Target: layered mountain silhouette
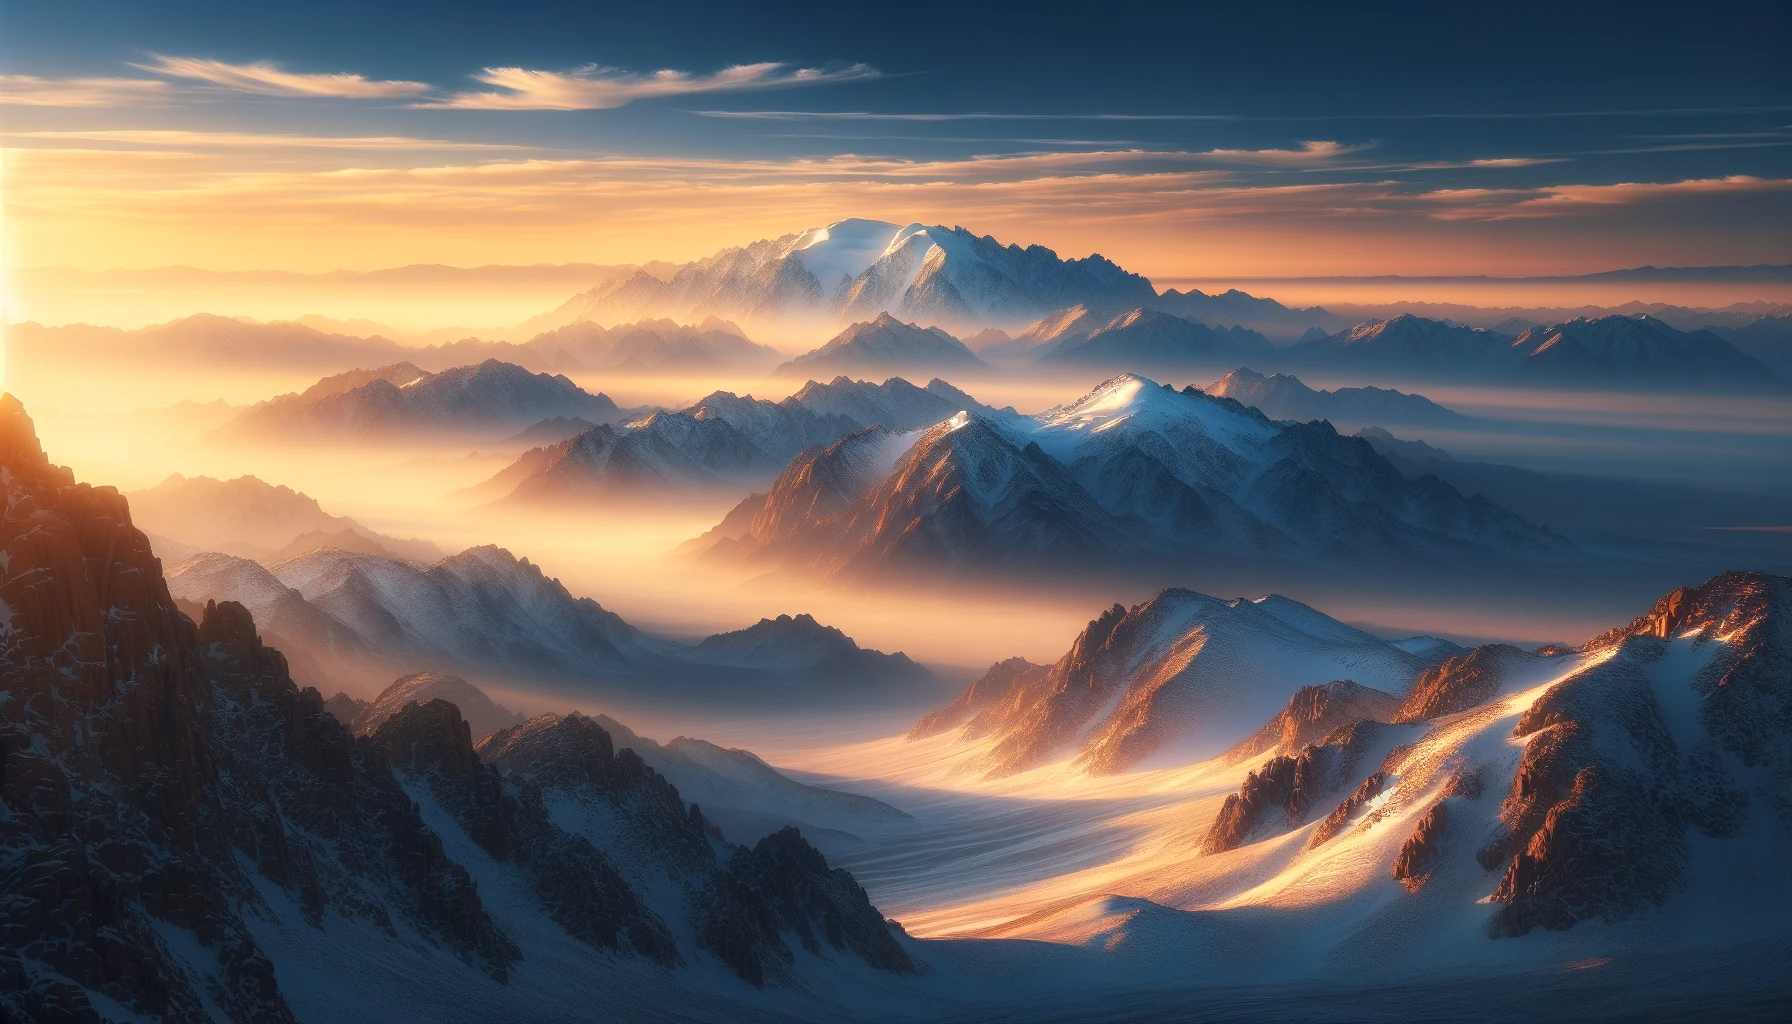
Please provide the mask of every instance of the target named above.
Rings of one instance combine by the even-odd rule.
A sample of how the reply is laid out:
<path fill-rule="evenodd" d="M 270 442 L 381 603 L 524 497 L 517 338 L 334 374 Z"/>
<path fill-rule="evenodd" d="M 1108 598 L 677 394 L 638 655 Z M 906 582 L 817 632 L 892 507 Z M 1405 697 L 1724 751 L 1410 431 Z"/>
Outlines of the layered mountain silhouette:
<path fill-rule="evenodd" d="M 1034 417 L 998 421 L 964 412 L 919 434 L 868 429 L 829 446 L 813 448 L 792 461 L 764 497 L 750 497 L 732 518 L 738 529 L 711 538 L 711 556 L 781 563 L 839 575 L 913 569 L 1108 567 L 1208 552 L 1327 559 L 1401 558 L 1468 559 L 1490 556 L 1548 559 L 1573 555 L 1572 544 L 1478 497 L 1468 498 L 1435 478 L 1407 479 L 1362 439 L 1341 436 L 1325 422 L 1279 426 L 1254 409 L 1190 388 L 1180 391 L 1126 373 L 1104 383 L 1077 401 Z"/>
<path fill-rule="evenodd" d="M 240 441 L 357 441 L 481 435 L 504 437 L 550 416 L 579 417 L 593 422 L 618 420 L 623 414 L 608 396 L 588 394 L 564 376 L 532 373 L 522 367 L 494 360 L 428 374 L 407 361 L 371 370 L 352 371 L 323 379 L 302 393 L 284 395 L 252 406 L 217 431 L 220 437 Z"/>
<path fill-rule="evenodd" d="M 438 672 L 417 672 L 400 677 L 370 700 L 363 700 L 341 691 L 324 702 L 323 709 L 357 734 L 373 733 L 409 705 L 441 700 L 454 705 L 461 715 L 475 743 L 496 732 L 523 724 L 527 718 L 493 701 L 483 690 L 459 676 Z"/>
<path fill-rule="evenodd" d="M 588 598 L 575 597 L 557 580 L 500 547 L 474 547 L 429 566 L 339 549 L 319 550 L 269 565 L 219 553 L 203 553 L 167 569 L 171 595 L 189 609 L 220 599 L 241 603 L 266 624 L 261 630 L 284 644 L 296 675 L 308 680 L 335 679 L 367 694 L 395 677 L 422 672 L 424 681 L 465 674 L 526 680 L 605 681 L 624 695 L 646 700 L 700 694 L 717 701 L 852 700 L 906 696 L 934 678 L 906 656 L 861 648 L 839 630 L 816 622 L 810 615 L 784 616 L 689 645 L 645 634 Z M 673 687 L 658 694 L 648 680 Z"/>
<path fill-rule="evenodd" d="M 1034 365 L 1087 367 L 1111 371 L 1126 370 L 1154 371 L 1272 357 L 1274 350 L 1262 335 L 1244 328 L 1215 328 L 1152 308 L 1142 307 L 1120 313 L 1084 333 L 1090 317 L 1078 317 L 1040 333 L 1048 338 L 1035 351 Z"/>
<path fill-rule="evenodd" d="M 768 368 L 781 358 L 777 350 L 751 341 L 736 324 L 710 316 L 695 324 L 682 324 L 664 317 L 606 328 L 586 319 L 537 334 L 517 348 L 531 353 L 532 361 L 562 369 L 670 371 L 728 369 L 752 370 Z"/>
<path fill-rule="evenodd" d="M 816 374 L 908 373 L 959 370 L 982 367 L 984 362 L 962 342 L 938 327 L 924 328 L 897 320 L 887 312 L 880 312 L 874 319 L 853 323 L 819 348 L 786 362 L 777 368 L 777 374 L 785 376 Z"/>
<path fill-rule="evenodd" d="M 922 967 L 848 874 L 834 868 L 793 828 L 735 847 L 664 779 L 585 717 L 543 718 L 490 737 L 477 751 L 457 707 L 445 701 L 410 702 L 362 738 L 325 711 L 319 691 L 295 687 L 281 652 L 265 645 L 248 610 L 235 602 L 207 603 L 197 624 L 174 606 L 153 553 L 116 491 L 79 484 L 43 455 L 21 406 L 0 397 L 0 456 L 9 500 L 0 515 L 0 596 L 9 612 L 3 661 L 9 700 L 0 703 L 7 865 L 0 878 L 8 940 L 0 954 L 0 1007 L 10 1019 L 39 1020 L 131 1015 L 190 1021 L 327 1019 L 341 1002 L 383 1007 L 400 997 L 411 1015 L 577 1014 L 573 993 L 606 978 L 611 1006 L 650 1012 L 632 993 L 688 965 L 714 965 L 685 976 L 719 995 L 734 983 L 807 989 L 848 966 L 905 976 Z"/>
<path fill-rule="evenodd" d="M 683 798 L 701 806 L 703 817 L 743 843 L 751 843 L 789 827 L 797 827 L 826 846 L 852 839 L 855 832 L 875 830 L 911 820 L 907 814 L 888 804 L 859 794 L 797 783 L 751 752 L 681 735 L 662 745 L 603 714 L 589 719 L 609 737 L 617 753 L 628 749 L 674 786 Z M 533 721 L 500 705 L 477 686 L 458 676 L 433 671 L 402 676 L 369 701 L 341 692 L 323 702 L 323 709 L 358 735 L 372 735 L 411 705 L 440 700 L 456 706 L 476 746 L 495 734 L 528 724 L 530 733 L 561 725 L 560 715 L 544 715 Z"/>
<path fill-rule="evenodd" d="M 1156 298 L 1150 283 L 1097 255 L 1067 261 L 1041 246 L 1006 245 L 962 228 L 851 220 L 725 250 L 684 266 L 666 278 L 640 271 L 627 280 L 579 294 L 548 316 L 566 323 L 583 318 L 606 323 L 656 315 L 685 319 L 706 315 L 747 319 L 810 318 L 839 321 L 869 319 L 886 310 L 901 319 L 925 319 L 933 322 L 1024 321 L 1077 302 L 1138 302 Z"/>
<path fill-rule="evenodd" d="M 840 376 L 827 383 L 808 382 L 792 396 L 776 403 L 719 391 L 682 411 L 659 413 L 615 426 L 597 425 L 557 443 L 530 450 L 491 479 L 459 493 L 465 499 L 539 504 L 593 500 L 623 500 L 709 492 L 735 492 L 768 484 L 796 454 L 815 444 L 825 444 L 872 424 L 905 431 L 928 426 L 968 408 L 1003 422 L 1019 420 L 1012 409 L 993 410 L 937 377 L 922 389 L 897 376 L 876 384 Z"/>
<path fill-rule="evenodd" d="M 30 322 L 9 327 L 8 363 L 21 379 L 54 372 L 72 361 L 166 372 L 277 371 L 334 374 L 352 369 L 409 363 L 426 371 L 441 371 L 494 359 L 538 372 L 611 371 L 681 372 L 726 369 L 763 370 L 781 361 L 778 351 L 750 341 L 736 324 L 710 316 L 685 324 L 662 317 L 601 325 L 579 318 L 536 318 L 540 323 L 498 333 L 509 341 L 470 336 L 426 345 L 399 344 L 382 325 L 365 321 L 335 322 L 318 316 L 266 323 L 204 313 L 131 331 L 82 324 L 48 327 Z"/>
<path fill-rule="evenodd" d="M 1267 376 L 1241 367 L 1202 389 L 1208 394 L 1231 399 L 1258 409 L 1273 420 L 1335 420 L 1341 422 L 1410 424 L 1432 426 L 1460 426 L 1467 418 L 1420 395 L 1374 387 L 1345 387 L 1330 391 L 1311 389 L 1295 376 L 1277 373 Z"/>
<path fill-rule="evenodd" d="M 1408 314 L 1385 320 L 1370 321 L 1336 334 L 1304 340 L 1287 350 L 1283 359 L 1291 365 L 1377 373 L 1400 378 L 1471 379 L 1484 383 L 1620 388 L 1778 390 L 1786 382 L 1727 340 L 1709 331 L 1682 332 L 1653 317 L 1612 315 L 1523 329 L 1513 336 L 1493 330 L 1457 326 Z"/>
<path fill-rule="evenodd" d="M 325 547 L 345 548 L 428 564 L 440 559 L 444 552 L 428 541 L 384 536 L 350 519 L 329 514 L 310 496 L 248 475 L 229 480 L 173 474 L 153 488 L 127 493 L 137 524 L 149 534 L 166 561 L 180 561 L 164 552 L 164 539 L 180 550 L 217 551 L 247 557 L 275 560 Z"/>

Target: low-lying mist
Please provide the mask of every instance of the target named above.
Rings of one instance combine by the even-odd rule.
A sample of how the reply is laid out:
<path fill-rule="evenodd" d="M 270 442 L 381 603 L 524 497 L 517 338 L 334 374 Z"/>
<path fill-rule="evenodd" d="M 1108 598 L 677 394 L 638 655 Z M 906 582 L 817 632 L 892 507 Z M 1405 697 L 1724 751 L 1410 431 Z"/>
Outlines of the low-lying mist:
<path fill-rule="evenodd" d="M 24 382 L 21 394 L 53 459 L 74 469 L 79 479 L 135 491 L 175 474 L 224 478 L 248 475 L 293 488 L 383 534 L 427 539 L 449 552 L 480 544 L 499 544 L 649 633 L 689 641 L 786 613 L 808 612 L 869 648 L 903 652 L 937 670 L 942 688 L 868 708 L 855 727 L 834 713 L 814 715 L 813 729 L 892 729 L 988 664 L 1018 655 L 1039 663 L 1057 660 L 1087 621 L 1115 602 L 1133 606 L 1164 586 L 1182 586 L 1227 598 L 1278 592 L 1387 637 L 1429 632 L 1461 641 L 1577 642 L 1642 612 L 1661 593 L 1728 567 L 1787 571 L 1792 565 L 1792 534 L 1684 531 L 1687 548 L 1655 561 L 1627 559 L 1618 564 L 1413 573 L 1376 566 L 1319 570 L 1244 560 L 1190 562 L 1149 572 L 853 585 L 676 554 L 677 547 L 714 526 L 745 492 L 546 509 L 474 504 L 450 496 L 495 474 L 526 448 L 494 440 L 275 446 L 220 441 L 213 433 L 240 406 L 315 382 L 298 376 L 168 374 L 125 381 L 71 366 L 67 375 Z M 1792 465 L 1792 405 L 1785 401 L 1437 386 L 1425 393 L 1468 417 L 1460 428 L 1395 431 L 1443 447 L 1457 458 L 1512 462 L 1526 467 L 1783 493 Z M 663 731 L 703 728 L 717 735 L 751 733 L 750 719 L 737 708 L 637 706 L 594 690 L 508 677 L 483 681 L 527 711 L 572 707 L 633 716 Z M 624 406 L 680 406 L 716 388 L 778 399 L 800 387 L 800 378 L 580 374 L 577 381 Z M 1033 412 L 1075 398 L 1094 381 L 1072 375 L 1044 378 L 992 373 L 957 383 L 987 404 Z M 1206 384 L 1211 375 L 1168 382 Z"/>

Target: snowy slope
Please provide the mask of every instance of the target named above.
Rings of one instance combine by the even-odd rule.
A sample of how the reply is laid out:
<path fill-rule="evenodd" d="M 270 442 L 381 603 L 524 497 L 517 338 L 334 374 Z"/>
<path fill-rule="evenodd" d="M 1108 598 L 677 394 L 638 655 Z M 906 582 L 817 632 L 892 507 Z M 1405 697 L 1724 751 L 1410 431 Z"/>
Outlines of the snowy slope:
<path fill-rule="evenodd" d="M 716 553 L 859 572 L 925 564 L 938 568 L 974 563 L 1036 568 L 1102 560 L 1112 567 L 1149 557 L 1187 557 L 1203 551 L 1313 558 L 1473 559 L 1496 553 L 1535 559 L 1574 556 L 1572 544 L 1479 498 L 1467 498 L 1434 478 L 1407 480 L 1363 439 L 1342 437 L 1326 423 L 1277 425 L 1254 409 L 1189 388 L 1178 391 L 1134 374 L 1121 374 L 1076 401 L 1032 417 L 970 415 L 927 432 L 881 482 L 854 475 L 854 488 L 833 487 L 818 505 L 812 455 L 806 453 L 786 468 L 739 542 L 712 547 Z"/>
<path fill-rule="evenodd" d="M 1426 662 L 1391 643 L 1345 625 L 1306 606 L 1278 596 L 1225 601 L 1173 588 L 1130 610 L 1118 606 L 1091 622 L 1070 650 L 1049 672 L 1014 677 L 1011 691 L 965 722 L 964 736 L 996 740 L 980 766 L 993 775 L 1011 774 L 1067 757 L 1094 774 L 1127 771 L 1145 763 L 1194 763 L 1216 755 L 1282 710 L 1296 690 L 1344 679 L 1392 695 L 1404 694 Z"/>
<path fill-rule="evenodd" d="M 273 575 L 372 643 L 391 652 L 423 660 L 445 659 L 451 664 L 498 670 L 576 674 L 621 669 L 647 657 L 632 627 L 588 598 L 575 598 L 556 580 L 545 576 L 538 567 L 499 548 L 488 546 L 466 550 L 425 569 L 394 560 L 333 550 L 320 551 L 270 566 Z"/>
<path fill-rule="evenodd" d="M 1156 298 L 1150 283 L 1098 255 L 1067 260 L 1040 246 L 1006 245 L 963 229 L 854 219 L 730 248 L 683 266 L 666 280 L 643 271 L 576 296 L 538 321 L 555 326 L 586 320 L 609 324 L 655 316 L 691 320 L 710 315 L 760 321 L 816 320 L 832 323 L 871 319 L 881 312 L 934 323 L 1023 324 L 1059 308 L 1084 303 L 1137 305 Z"/>

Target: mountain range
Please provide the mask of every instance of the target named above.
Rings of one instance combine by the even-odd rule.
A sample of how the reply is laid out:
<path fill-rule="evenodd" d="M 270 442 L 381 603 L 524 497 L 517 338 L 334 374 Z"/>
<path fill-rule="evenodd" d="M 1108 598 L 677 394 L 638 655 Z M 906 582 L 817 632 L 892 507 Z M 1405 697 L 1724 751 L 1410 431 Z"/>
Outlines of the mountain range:
<path fill-rule="evenodd" d="M 242 604 L 213 600 L 185 615 L 123 496 L 49 463 L 19 402 L 1 397 L 0 630 L 0 1014 L 10 1020 L 553 1020 L 1154 1019 L 1188 1010 L 1247 1019 L 1537 1017 L 1773 1019 L 1783 1004 L 1788 882 L 1782 838 L 1792 823 L 1792 578 L 1737 571 L 1667 593 L 1633 620 L 1575 646 L 1458 648 L 1430 637 L 1384 640 L 1283 597 L 1223 601 L 1177 588 L 1095 617 L 1054 665 L 1004 662 L 904 738 L 826 747 L 811 764 L 892 778 L 866 796 L 792 778 L 749 753 L 682 737 L 659 745 L 597 715 L 541 715 L 482 738 L 443 691 L 480 703 L 451 680 L 401 680 L 386 696 L 415 697 L 358 733 L 292 679 L 289 663 Z M 676 770 L 719 806 L 714 819 L 666 774 Z"/>
<path fill-rule="evenodd" d="M 379 324 L 304 316 L 295 321 L 264 322 L 204 313 L 134 330 L 78 324 L 49 327 L 34 323 L 9 325 L 7 363 L 16 380 L 60 372 L 73 363 L 162 372 L 303 372 L 335 374 L 355 369 L 406 363 L 433 373 L 494 359 L 538 372 L 667 372 L 768 369 L 783 358 L 776 350 L 750 341 L 736 324 L 710 316 L 685 325 L 662 317 L 606 327 L 584 320 L 554 320 L 498 333 L 509 340 L 454 335 L 433 344 L 401 344 Z"/>
<path fill-rule="evenodd" d="M 1245 360 L 1259 360 L 1272 357 L 1275 350 L 1261 334 L 1241 327 L 1215 328 L 1153 308 L 1141 307 L 1122 312 L 1106 320 L 1076 313 L 1086 308 L 1078 306 L 1062 319 L 1054 317 L 1051 328 L 1034 335 L 1031 327 L 1021 337 L 1042 337 L 1041 345 L 1029 352 L 1036 367 L 1064 366 L 1119 371 L 1153 372 Z"/>
<path fill-rule="evenodd" d="M 563 375 L 534 374 L 519 366 L 494 360 L 428 374 L 407 361 L 370 370 L 356 370 L 325 378 L 302 393 L 283 395 L 254 405 L 220 428 L 215 436 L 236 441 L 337 442 L 509 434 L 549 417 L 579 417 L 595 423 L 620 419 L 624 414 L 608 396 L 588 394 Z"/>
<path fill-rule="evenodd" d="M 370 700 L 359 699 L 343 691 L 324 701 L 322 709 L 358 735 L 374 733 L 411 703 L 420 704 L 439 699 L 455 705 L 475 744 L 495 732 L 523 724 L 527 718 L 498 704 L 476 686 L 459 676 L 437 672 L 417 672 L 400 677 Z"/>
<path fill-rule="evenodd" d="M 326 548 L 265 566 L 257 562 L 212 551 L 167 568 L 168 592 L 186 608 L 200 609 L 209 601 L 233 601 L 251 610 L 265 635 L 282 643 L 295 675 L 308 680 L 334 679 L 370 694 L 399 674 L 430 673 L 612 685 L 618 695 L 646 702 L 698 695 L 713 702 L 859 701 L 867 697 L 906 697 L 915 687 L 931 685 L 932 674 L 903 655 L 863 649 L 838 630 L 818 623 L 809 615 L 783 616 L 690 645 L 645 634 L 589 598 L 574 597 L 559 581 L 500 547 L 471 548 L 427 566 L 359 552 Z"/>
<path fill-rule="evenodd" d="M 684 320 L 707 315 L 750 320 L 810 319 L 831 322 L 867 320 L 885 311 L 902 320 L 924 319 L 936 324 L 1024 323 L 1057 308 L 1082 302 L 1144 302 L 1157 297 L 1150 283 L 1097 255 L 1067 261 L 1041 246 L 1003 245 L 988 236 L 979 237 L 964 229 L 854 219 L 721 251 L 664 277 L 642 271 L 623 281 L 581 293 L 547 316 L 544 322 L 615 321 L 662 315 Z"/>
<path fill-rule="evenodd" d="M 1213 553 L 1329 560 L 1521 558 L 1539 560 L 1573 556 L 1572 544 L 1478 497 L 1468 498 L 1435 478 L 1408 480 L 1362 439 L 1342 437 L 1327 423 L 1277 425 L 1255 409 L 1190 388 L 1180 391 L 1125 373 L 1103 383 L 1082 398 L 1038 416 L 998 420 L 963 412 L 920 433 L 867 428 L 829 446 L 812 447 L 789 464 L 765 497 L 751 496 L 730 517 L 738 528 L 712 537 L 707 555 L 852 575 L 914 569 L 933 572 L 973 566 L 1030 570 L 1139 564 Z"/>
<path fill-rule="evenodd" d="M 790 397 L 776 403 L 717 391 L 679 412 L 661 412 L 613 427 L 600 425 L 528 452 L 489 480 L 459 493 L 463 499 L 545 504 L 590 500 L 632 500 L 690 493 L 739 491 L 767 485 L 797 453 L 876 423 L 905 431 L 931 425 L 967 408 L 1005 422 L 1019 417 L 1011 408 L 998 410 L 984 405 L 937 377 L 922 388 L 896 376 L 878 385 L 841 376 L 826 383 L 810 381 Z"/>
<path fill-rule="evenodd" d="M 876 830 L 910 820 L 905 812 L 868 796 L 795 782 L 751 752 L 680 735 L 663 745 L 640 735 L 609 716 L 599 714 L 590 720 L 608 736 L 616 751 L 629 750 L 674 786 L 683 799 L 701 806 L 703 816 L 739 841 L 751 843 L 793 826 L 824 848 L 857 839 L 856 833 Z M 456 706 L 476 748 L 493 735 L 528 724 L 529 720 L 493 701 L 483 690 L 459 676 L 424 671 L 400 677 L 369 701 L 341 692 L 323 702 L 323 709 L 357 735 L 372 735 L 411 705 L 440 700 Z M 531 728 L 555 725 L 560 716 L 546 715 Z"/>
<path fill-rule="evenodd" d="M 819 348 L 780 365 L 775 372 L 782 376 L 799 376 L 814 373 L 904 373 L 958 370 L 984 367 L 983 361 L 959 340 L 938 327 L 922 328 L 913 323 L 903 323 L 886 312 L 880 312 L 874 319 L 852 324 Z"/>
<path fill-rule="evenodd" d="M 1407 314 L 1390 319 L 1369 321 L 1335 334 L 1304 339 L 1283 353 L 1284 364 L 1413 379 L 1442 379 L 1552 387 L 1658 388 L 1663 390 L 1738 389 L 1751 391 L 1783 389 L 1787 383 L 1758 361 L 1711 331 L 1682 332 L 1653 317 L 1612 315 L 1525 328 L 1512 336 L 1493 330 L 1458 326 Z"/>
<path fill-rule="evenodd" d="M 326 547 L 350 549 L 427 564 L 443 558 L 442 550 L 425 540 L 384 536 L 348 518 L 327 514 L 315 499 L 284 486 L 269 484 L 251 475 L 224 481 L 204 476 L 188 478 L 176 473 L 152 488 L 127 493 L 136 523 L 150 536 L 158 554 L 170 565 L 205 550 L 273 561 Z"/>
<path fill-rule="evenodd" d="M 1338 622 L 1307 606 L 1279 596 L 1224 601 L 1186 590 L 1171 588 L 1130 609 L 1118 604 L 1090 622 L 1057 664 L 1046 666 L 998 664 L 945 708 L 924 718 L 909 735 L 916 739 L 954 731 L 963 741 L 987 748 L 976 767 L 992 776 L 1012 775 L 1067 757 L 1095 775 L 1125 772 L 1158 759 L 1177 764 L 1198 762 L 1225 752 L 1237 737 L 1277 714 L 1299 687 L 1347 679 L 1382 694 L 1389 711 L 1428 663 L 1427 657 Z M 1283 730 L 1284 714 L 1264 729 Z M 1278 743 L 1258 744 L 1250 753 L 1277 747 Z"/>
<path fill-rule="evenodd" d="M 1618 476 L 1541 471 L 1503 463 L 1454 458 L 1449 452 L 1421 441 L 1401 439 L 1382 426 L 1370 426 L 1356 431 L 1408 479 L 1435 477 L 1468 494 L 1477 494 L 1528 519 L 1576 537 L 1599 538 L 1609 536 L 1650 538 L 1658 555 L 1663 551 L 1661 541 L 1683 543 L 1689 531 L 1709 532 L 1712 528 L 1745 527 L 1792 518 L 1792 500 Z"/>
<path fill-rule="evenodd" d="M 1467 418 L 1420 395 L 1374 387 L 1345 387 L 1330 391 L 1312 389 L 1292 375 L 1276 373 L 1267 376 L 1241 367 L 1202 389 L 1207 394 L 1231 399 L 1258 409 L 1273 420 L 1326 420 L 1348 423 L 1380 424 L 1384 423 L 1455 427 L 1463 425 Z"/>
<path fill-rule="evenodd" d="M 1284 598 L 1226 602 L 1171 589 L 1134 608 L 1114 607 L 1092 622 L 1054 666 L 1006 661 L 910 732 L 906 763 L 940 764 L 942 778 L 968 770 L 1001 777 L 1004 793 L 1070 790 L 1075 773 L 1108 773 L 1091 792 L 1179 795 L 1116 808 L 1128 846 L 1071 893 L 1059 876 L 1013 897 L 958 909 L 955 920 L 996 921 L 959 932 L 985 939 L 1020 938 L 1132 951 L 1132 970 L 1202 971 L 1207 984 L 1282 984 L 1290 976 L 1403 978 L 1435 998 L 1435 978 L 1497 977 L 1477 998 L 1491 998 L 1533 969 L 1667 948 L 1715 965 L 1736 942 L 1782 944 L 1777 917 L 1792 891 L 1774 872 L 1792 784 L 1792 720 L 1783 703 L 1792 638 L 1792 578 L 1733 571 L 1667 594 L 1633 621 L 1574 646 L 1457 648 L 1424 638 L 1392 642 L 1365 636 Z M 1728 988 L 1680 975 L 1655 995 Z M 1071 829 L 1025 838 L 1031 852 L 1078 833 Z M 1163 1005 L 1161 996 L 1127 1004 L 1147 1017 Z M 1510 976 L 1491 966 L 1520 961 L 1538 966 Z M 1201 731 L 1229 715 L 1229 728 Z"/>
<path fill-rule="evenodd" d="M 326 713 L 318 690 L 298 689 L 241 604 L 208 603 L 197 623 L 175 609 L 148 543 L 115 490 L 85 486 L 44 457 L 20 404 L 0 397 L 0 462 L 7 484 L 0 595 L 9 611 L 3 669 L 12 699 L 1 703 L 6 867 L 0 878 L 8 940 L 0 954 L 0 1004 L 9 1020 L 117 1017 L 281 1022 L 338 1017 L 344 1000 L 371 1015 L 514 1010 L 518 983 L 541 1016 L 564 1016 L 580 986 L 610 978 L 618 1001 L 688 965 L 714 965 L 686 976 L 717 994 L 763 986 L 806 988 L 849 961 L 902 976 L 921 968 L 859 887 L 790 828 L 737 848 L 656 773 L 585 717 L 546 717 L 490 737 L 477 751 L 456 705 L 440 700 L 408 703 L 362 738 Z M 48 718 L 28 709 L 48 702 L 60 710 Z"/>

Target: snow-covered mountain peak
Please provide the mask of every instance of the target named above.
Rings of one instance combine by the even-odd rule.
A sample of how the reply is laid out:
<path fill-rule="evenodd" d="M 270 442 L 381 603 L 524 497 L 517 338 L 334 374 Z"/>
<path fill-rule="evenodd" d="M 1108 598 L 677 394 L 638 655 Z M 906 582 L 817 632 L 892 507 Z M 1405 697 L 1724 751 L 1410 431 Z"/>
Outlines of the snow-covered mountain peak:
<path fill-rule="evenodd" d="M 795 257 L 820 285 L 825 295 L 832 296 L 842 293 L 854 280 L 887 252 L 899 229 L 894 223 L 854 218 L 803 231 L 787 248 L 784 255 Z"/>
<path fill-rule="evenodd" d="M 1196 432 L 1219 440 L 1228 447 L 1265 443 L 1279 430 L 1262 416 L 1194 390 L 1178 391 L 1135 373 L 1124 373 L 1105 381 L 1075 402 L 1045 412 L 1038 417 L 1039 424 L 1031 436 L 1045 450 L 1062 458 L 1092 437 L 1136 430 L 1163 434 Z"/>

